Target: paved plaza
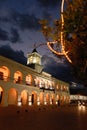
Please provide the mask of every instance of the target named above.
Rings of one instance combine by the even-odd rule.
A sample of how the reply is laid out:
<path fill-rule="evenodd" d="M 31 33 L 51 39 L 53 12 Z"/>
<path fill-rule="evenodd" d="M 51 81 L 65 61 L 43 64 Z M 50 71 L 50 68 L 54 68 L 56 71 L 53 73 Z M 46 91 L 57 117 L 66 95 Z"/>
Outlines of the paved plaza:
<path fill-rule="evenodd" d="M 10 107 L 2 108 L 1 106 L 0 111 L 0 130 L 87 130 L 87 107 L 69 106 L 61 107 L 36 107 L 38 108 L 30 107 L 16 107 L 8 106 Z"/>

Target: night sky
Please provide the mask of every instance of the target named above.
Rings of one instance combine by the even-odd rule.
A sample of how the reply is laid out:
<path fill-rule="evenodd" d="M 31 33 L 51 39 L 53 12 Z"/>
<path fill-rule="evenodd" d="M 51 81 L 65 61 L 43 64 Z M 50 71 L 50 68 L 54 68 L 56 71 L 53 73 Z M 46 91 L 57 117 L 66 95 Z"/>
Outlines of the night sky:
<path fill-rule="evenodd" d="M 57 58 L 53 56 L 53 55 L 46 46 L 40 46 L 39 48 L 39 44 L 45 43 L 45 39 L 43 35 L 40 30 L 40 27 L 39 20 L 44 19 L 52 20 L 57 19 L 60 17 L 60 14 L 61 0 L 0 0 L 0 54 L 7 57 L 17 61 L 23 64 L 26 64 L 26 61 L 27 53 L 32 51 L 33 50 L 35 45 L 38 46 L 37 50 L 42 56 L 42 63 L 44 67 L 44 70 L 50 73 L 54 76 L 62 80 L 67 81 L 73 81 L 74 79 L 72 75 L 72 71 L 68 64 L 63 62 L 63 60 Z"/>

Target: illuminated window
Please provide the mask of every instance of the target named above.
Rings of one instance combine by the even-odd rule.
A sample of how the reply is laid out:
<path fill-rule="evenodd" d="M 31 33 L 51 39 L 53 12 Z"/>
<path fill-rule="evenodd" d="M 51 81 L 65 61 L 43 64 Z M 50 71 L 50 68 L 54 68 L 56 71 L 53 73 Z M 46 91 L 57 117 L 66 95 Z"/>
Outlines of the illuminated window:
<path fill-rule="evenodd" d="M 38 79 L 34 79 L 34 86 L 38 86 Z"/>
<path fill-rule="evenodd" d="M 42 88 L 46 87 L 45 86 L 45 84 L 43 80 L 42 79 L 41 86 L 42 84 Z"/>
<path fill-rule="evenodd" d="M 21 101 L 22 105 L 27 105 L 28 103 L 28 94 L 26 90 L 23 90 L 21 94 Z"/>
<path fill-rule="evenodd" d="M 32 83 L 32 77 L 33 76 L 30 75 L 26 76 L 26 83 L 27 85 L 31 85 Z"/>
<path fill-rule="evenodd" d="M 29 60 L 29 63 L 32 63 L 33 60 L 32 55 Z"/>
<path fill-rule="evenodd" d="M 0 79 L 6 81 L 8 81 L 10 74 L 10 72 L 8 68 L 4 66 L 3 65 L 0 69 Z"/>
<path fill-rule="evenodd" d="M 22 80 L 22 73 L 20 71 L 16 71 L 14 75 L 14 83 L 19 83 L 20 84 Z"/>
<path fill-rule="evenodd" d="M 45 88 L 48 89 L 48 82 L 49 81 L 45 82 Z"/>
<path fill-rule="evenodd" d="M 41 57 L 37 52 L 35 48 L 31 54 L 28 54 L 27 63 L 28 64 L 33 64 L 31 63 L 36 64 L 34 63 L 41 65 Z"/>

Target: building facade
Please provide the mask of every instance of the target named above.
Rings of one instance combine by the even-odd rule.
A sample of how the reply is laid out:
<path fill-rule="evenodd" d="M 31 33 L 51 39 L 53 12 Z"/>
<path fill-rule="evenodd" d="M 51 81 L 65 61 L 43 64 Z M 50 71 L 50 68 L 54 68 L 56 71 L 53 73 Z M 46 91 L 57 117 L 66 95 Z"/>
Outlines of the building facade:
<path fill-rule="evenodd" d="M 70 95 L 70 102 L 73 103 L 73 102 L 78 103 L 78 101 L 79 101 L 83 102 L 81 101 L 87 102 L 87 96 L 78 94 L 74 94 L 76 95 Z"/>
<path fill-rule="evenodd" d="M 68 104 L 70 100 L 69 84 L 65 82 L 59 80 L 53 77 L 49 74 L 43 71 L 41 63 L 41 57 L 35 49 L 34 49 L 32 53 L 28 55 L 27 61 L 27 65 L 26 66 L 16 62 L 10 59 L 0 56 L 0 106 L 6 106 L 10 105 L 23 106 L 30 105 L 28 106 L 35 105 L 61 105 Z"/>

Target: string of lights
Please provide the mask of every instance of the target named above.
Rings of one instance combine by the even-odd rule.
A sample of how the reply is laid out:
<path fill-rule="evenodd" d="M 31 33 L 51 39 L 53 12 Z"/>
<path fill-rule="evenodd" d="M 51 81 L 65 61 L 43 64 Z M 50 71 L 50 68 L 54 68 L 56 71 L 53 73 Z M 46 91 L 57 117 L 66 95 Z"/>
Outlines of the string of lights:
<path fill-rule="evenodd" d="M 47 42 L 47 45 L 50 50 L 55 54 L 59 56 L 63 56 L 64 55 L 69 62 L 72 63 L 71 59 L 69 58 L 68 53 L 70 51 L 65 51 L 65 43 L 63 33 L 64 21 L 63 12 L 64 4 L 64 0 L 62 0 L 61 7 L 61 31 L 60 36 L 61 34 L 60 38 L 61 36 L 60 40 L 61 38 L 61 52 L 59 52 L 53 49 L 52 45 L 56 43 L 57 43 L 57 41 Z"/>

